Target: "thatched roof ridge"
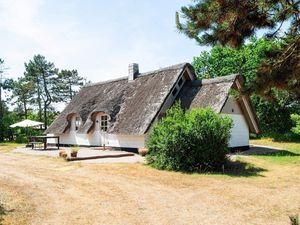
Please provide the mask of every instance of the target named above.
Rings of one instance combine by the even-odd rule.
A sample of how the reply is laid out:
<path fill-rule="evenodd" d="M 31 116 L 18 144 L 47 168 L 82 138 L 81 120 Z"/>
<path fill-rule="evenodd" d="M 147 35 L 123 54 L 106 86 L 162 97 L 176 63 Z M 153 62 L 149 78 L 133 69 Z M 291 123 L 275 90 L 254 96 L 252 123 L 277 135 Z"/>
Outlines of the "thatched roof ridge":
<path fill-rule="evenodd" d="M 230 90 L 234 83 L 236 79 L 242 79 L 240 75 L 236 74 L 232 74 L 227 76 L 209 79 L 189 81 L 186 83 L 179 94 L 178 99 L 180 99 L 181 103 L 185 109 L 194 108 L 201 108 L 210 107 L 217 112 L 221 112 L 222 108 L 226 101 Z"/>
<path fill-rule="evenodd" d="M 129 82 L 127 77 L 117 79 L 98 83 L 90 84 L 82 88 L 69 104 L 49 127 L 46 132 L 49 133 L 61 134 L 68 130 L 70 123 L 67 119 L 68 115 L 75 113 L 81 117 L 82 121 L 82 125 L 77 132 L 82 133 L 86 133 L 92 129 L 94 121 L 92 115 L 97 112 L 102 112 L 107 113 L 110 117 L 110 121 L 108 131 L 109 133 L 126 134 L 144 134 L 157 114 L 178 79 L 186 67 L 191 67 L 191 64 L 184 63 L 141 74 L 134 80 Z"/>
<path fill-rule="evenodd" d="M 230 94 L 230 89 L 235 89 L 240 92 L 240 88 L 244 85 L 244 79 L 241 75 L 237 74 L 234 74 L 226 76 L 209 79 L 198 80 L 190 81 L 186 82 L 184 86 L 181 90 L 177 98 L 181 101 L 182 106 L 186 109 L 195 108 L 202 108 L 211 107 L 215 112 L 220 113 L 222 110 Z M 257 117 L 254 109 L 248 96 L 240 96 L 238 102 L 243 112 L 249 126 L 251 132 L 255 133 L 259 133 L 259 125 Z M 248 108 L 245 105 L 245 101 L 247 102 Z M 241 86 L 239 88 L 237 82 Z"/>
<path fill-rule="evenodd" d="M 83 87 L 90 87 L 92 86 L 104 84 L 116 82 L 123 80 L 127 80 L 129 78 L 127 77 L 119 77 L 121 78 L 112 79 L 98 82 L 90 83 L 87 84 Z"/>

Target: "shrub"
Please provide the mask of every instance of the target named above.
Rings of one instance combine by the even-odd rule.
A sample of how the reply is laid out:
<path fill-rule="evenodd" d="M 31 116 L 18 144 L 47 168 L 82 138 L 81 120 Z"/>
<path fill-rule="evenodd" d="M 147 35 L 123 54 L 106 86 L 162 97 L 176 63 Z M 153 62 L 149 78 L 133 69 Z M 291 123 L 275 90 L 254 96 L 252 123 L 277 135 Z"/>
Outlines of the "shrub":
<path fill-rule="evenodd" d="M 296 134 L 299 134 L 300 136 L 300 115 L 294 114 L 293 115 L 292 113 L 291 118 L 295 123 L 295 127 L 294 127 L 290 130 Z"/>
<path fill-rule="evenodd" d="M 26 135 L 24 134 L 18 134 L 16 137 L 16 143 L 27 143 L 28 139 Z"/>
<path fill-rule="evenodd" d="M 299 219 L 298 215 L 292 215 L 288 217 L 291 219 L 290 220 L 290 224 L 293 225 L 299 225 Z"/>
<path fill-rule="evenodd" d="M 228 143 L 230 136 L 230 131 L 232 127 L 232 120 L 226 116 L 221 116 L 209 108 L 205 109 L 194 109 L 184 112 L 180 106 L 180 103 L 176 103 L 167 113 L 167 116 L 154 125 L 154 126 L 148 137 L 147 145 L 149 152 L 146 159 L 149 164 L 159 169 L 190 172 L 199 170 L 204 171 L 219 170 L 226 161 L 226 155 L 228 152 Z"/>
<path fill-rule="evenodd" d="M 148 149 L 146 148 L 140 148 L 139 147 L 138 152 L 141 156 L 146 156 L 148 152 Z"/>

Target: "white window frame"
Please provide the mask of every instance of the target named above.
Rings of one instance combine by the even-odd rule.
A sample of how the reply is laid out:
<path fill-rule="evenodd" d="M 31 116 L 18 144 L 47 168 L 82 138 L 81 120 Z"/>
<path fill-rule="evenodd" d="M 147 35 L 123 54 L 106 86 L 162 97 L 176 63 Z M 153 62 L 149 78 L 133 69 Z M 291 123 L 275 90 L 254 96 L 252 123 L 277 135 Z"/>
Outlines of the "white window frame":
<path fill-rule="evenodd" d="M 78 130 L 82 123 L 82 120 L 80 116 L 76 115 L 75 118 L 74 122 L 75 124 L 75 131 L 79 131 Z"/>
<path fill-rule="evenodd" d="M 104 114 L 100 116 L 100 130 L 104 132 L 107 132 L 109 123 L 109 116 L 106 114 Z"/>

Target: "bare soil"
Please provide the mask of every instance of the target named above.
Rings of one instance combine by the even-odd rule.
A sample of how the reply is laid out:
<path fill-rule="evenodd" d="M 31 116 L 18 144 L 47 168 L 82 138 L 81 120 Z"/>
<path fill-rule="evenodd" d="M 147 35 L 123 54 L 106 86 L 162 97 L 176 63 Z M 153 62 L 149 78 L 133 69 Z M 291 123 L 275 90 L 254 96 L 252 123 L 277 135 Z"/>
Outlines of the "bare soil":
<path fill-rule="evenodd" d="M 267 164 L 259 159 L 246 156 L 252 163 L 265 169 L 265 171 L 245 176 L 183 174 L 156 170 L 140 164 L 88 164 L 72 163 L 48 157 L 33 156 L 7 152 L 0 152 L 0 201 L 4 201 L 4 206 L 9 210 L 3 217 L 3 224 L 120 224 L 237 224 L 262 224 L 266 225 L 289 224 L 288 215 L 300 214 L 300 164 L 280 165 Z"/>

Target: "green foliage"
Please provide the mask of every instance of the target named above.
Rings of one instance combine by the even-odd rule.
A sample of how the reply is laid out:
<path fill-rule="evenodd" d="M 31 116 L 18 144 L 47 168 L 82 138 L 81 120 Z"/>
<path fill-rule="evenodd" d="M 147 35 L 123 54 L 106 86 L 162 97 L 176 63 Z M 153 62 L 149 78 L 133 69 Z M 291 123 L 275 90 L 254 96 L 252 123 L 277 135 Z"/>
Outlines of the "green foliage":
<path fill-rule="evenodd" d="M 219 170 L 226 161 L 226 155 L 228 152 L 228 143 L 230 136 L 230 130 L 232 126 L 232 120 L 228 117 L 222 117 L 211 110 L 213 109 L 194 109 L 184 112 L 180 106 L 180 103 L 176 103 L 172 108 L 168 110 L 166 117 L 154 125 L 153 129 L 150 134 L 147 142 L 147 146 L 150 151 L 146 157 L 148 163 L 153 166 L 160 169 L 179 171 L 186 171 L 190 172 L 199 170 L 204 171 Z"/>
<path fill-rule="evenodd" d="M 299 216 L 297 215 L 293 215 L 289 216 L 289 217 L 291 225 L 299 225 Z"/>
<path fill-rule="evenodd" d="M 55 93 L 53 90 L 55 86 L 56 82 L 55 81 L 58 70 L 52 62 L 48 62 L 44 56 L 38 54 L 34 56 L 32 60 L 25 64 L 25 68 L 24 79 L 33 85 L 34 85 L 34 93 L 36 93 L 31 99 L 33 103 L 34 103 L 38 106 L 39 120 L 40 121 L 44 120 L 45 129 L 47 127 L 48 123 L 47 119 L 49 108 L 56 98 Z"/>
<path fill-rule="evenodd" d="M 295 134 L 299 134 L 300 136 L 300 115 L 294 114 L 293 115 L 292 113 L 291 118 L 295 123 L 295 127 L 294 127 L 291 129 L 293 133 L 294 132 Z"/>
<path fill-rule="evenodd" d="M 300 1 L 295 1 L 277 0 L 273 1 L 265 0 L 250 1 L 230 0 L 195 0 L 191 5 L 181 8 L 181 12 L 176 14 L 176 18 L 177 28 L 186 35 L 201 44 L 229 46 L 236 48 L 240 48 L 248 38 L 255 34 L 258 29 L 270 29 L 264 34 L 270 39 L 275 40 L 280 37 L 282 47 L 270 49 L 268 56 L 269 60 L 265 60 L 260 63 L 255 80 L 251 83 L 251 87 L 247 89 L 248 93 L 253 93 L 270 98 L 273 98 L 273 88 L 288 91 L 295 99 L 300 100 L 300 69 L 299 65 L 300 45 Z M 180 23 L 180 16 L 185 21 Z M 286 29 L 281 30 L 282 26 Z"/>
<path fill-rule="evenodd" d="M 4 102 L 2 102 L 2 117 L 0 120 L 0 141 L 8 140 L 12 140 L 13 139 L 13 135 L 12 130 L 9 126 L 14 123 L 14 122 L 18 117 L 14 114 L 9 112 L 8 108 Z"/>
<path fill-rule="evenodd" d="M 296 34 L 299 30 L 299 1 L 273 0 L 274 1 L 265 0 L 250 1 L 230 0 L 195 0 L 191 5 L 181 7 L 180 13 L 176 12 L 176 23 L 178 30 L 182 32 L 188 37 L 196 40 L 200 44 L 210 44 L 214 45 L 218 43 L 224 45 L 229 45 L 233 47 L 238 47 L 242 45 L 245 39 L 246 39 L 253 35 L 257 29 L 264 29 L 275 30 L 271 33 L 268 33 L 268 37 L 274 37 L 278 31 L 276 26 L 281 26 L 283 22 L 290 21 L 289 32 L 291 34 Z M 180 21 L 180 16 L 184 21 L 182 24 Z"/>
<path fill-rule="evenodd" d="M 31 101 L 33 98 L 35 89 L 34 88 L 34 84 L 31 82 L 30 82 L 23 77 L 20 77 L 13 81 L 12 86 L 12 95 L 10 100 L 18 105 L 20 110 L 23 116 L 24 115 L 26 119 L 28 115 L 28 107 L 30 103 L 30 99 Z"/>
<path fill-rule="evenodd" d="M 192 64 L 199 79 L 206 78 L 211 78 L 215 77 L 224 76 L 233 73 L 239 73 L 246 77 L 246 84 L 252 83 L 256 77 L 257 71 L 260 65 L 263 60 L 269 60 L 268 54 L 270 50 L 276 48 L 280 49 L 281 43 L 278 41 L 270 40 L 263 38 L 257 39 L 256 37 L 252 37 L 249 43 L 245 45 L 238 49 L 228 47 L 224 47 L 220 45 L 214 46 L 210 51 L 206 51 L 202 52 L 198 57 L 194 57 Z"/>
<path fill-rule="evenodd" d="M 268 56 L 271 49 L 281 49 L 281 41 L 270 40 L 263 38 L 258 39 L 253 37 L 248 44 L 243 45 L 240 49 L 235 49 L 228 47 L 223 47 L 218 45 L 213 47 L 210 52 L 202 52 L 199 57 L 194 57 L 193 63 L 192 63 L 199 78 L 208 78 L 228 75 L 231 73 L 239 73 L 245 76 L 246 87 L 250 87 L 255 80 L 257 75 L 257 73 L 262 61 L 271 61 Z M 263 131 L 270 134 L 278 132 L 282 133 L 289 132 L 292 126 L 292 122 L 290 118 L 290 114 L 300 112 L 300 106 L 291 94 L 287 91 L 273 89 L 273 96 L 271 100 L 263 98 L 255 94 L 251 98 L 252 102 L 256 110 L 261 127 Z"/>
<path fill-rule="evenodd" d="M 4 67 L 4 60 L 0 59 L 0 141 L 5 141 L 14 139 L 16 137 L 18 142 L 24 142 L 28 133 L 23 129 L 12 129 L 8 126 L 24 119 L 30 119 L 44 122 L 46 129 L 48 124 L 51 124 L 59 112 L 56 111 L 54 103 L 68 102 L 86 81 L 84 78 L 79 76 L 77 70 L 63 70 L 59 71 L 52 62 L 48 62 L 44 56 L 37 54 L 27 63 L 25 63 L 25 70 L 24 75 L 14 80 L 10 79 L 6 79 L 3 77 Z M 41 134 L 42 130 L 32 129 L 30 134 Z M 12 109 L 7 107 L 8 103 L 15 107 Z"/>
<path fill-rule="evenodd" d="M 294 113 L 300 113 L 300 105 L 290 97 L 290 95 L 285 91 L 278 91 L 275 99 L 268 101 L 258 96 L 254 95 L 251 98 L 252 102 L 254 106 L 261 126 L 263 132 L 271 134 L 274 133 L 279 133 L 281 134 L 290 132 L 290 130 L 293 124 L 290 115 Z"/>
<path fill-rule="evenodd" d="M 58 74 L 57 80 L 58 80 L 55 90 L 57 93 L 57 95 L 61 101 L 68 102 L 70 101 L 82 85 L 84 84 L 85 80 L 83 77 L 80 77 L 77 71 L 78 70 L 61 70 Z"/>

